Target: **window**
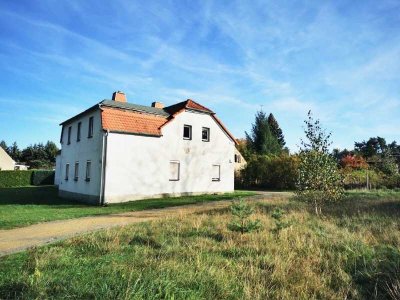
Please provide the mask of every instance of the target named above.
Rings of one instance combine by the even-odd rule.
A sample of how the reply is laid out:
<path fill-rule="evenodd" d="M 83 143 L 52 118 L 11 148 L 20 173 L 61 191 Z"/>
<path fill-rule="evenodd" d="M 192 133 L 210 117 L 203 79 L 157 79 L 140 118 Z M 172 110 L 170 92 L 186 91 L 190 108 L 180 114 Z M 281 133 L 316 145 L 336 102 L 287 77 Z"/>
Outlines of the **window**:
<path fill-rule="evenodd" d="M 190 125 L 184 125 L 183 134 L 183 139 L 191 140 L 192 138 L 192 126 Z"/>
<path fill-rule="evenodd" d="M 178 161 L 170 161 L 170 181 L 179 181 L 180 177 L 180 162 Z"/>
<path fill-rule="evenodd" d="M 68 181 L 69 175 L 69 163 L 66 164 L 65 173 L 65 180 Z"/>
<path fill-rule="evenodd" d="M 63 141 L 64 127 L 63 125 L 61 133 L 60 142 L 62 145 Z"/>
<path fill-rule="evenodd" d="M 90 181 L 91 173 L 91 161 L 87 161 L 86 164 L 86 174 L 85 178 L 86 176 L 85 180 L 87 181 Z"/>
<path fill-rule="evenodd" d="M 202 130 L 202 141 L 204 141 L 209 142 L 210 140 L 210 129 L 205 127 L 203 127 Z"/>
<path fill-rule="evenodd" d="M 77 132 L 77 142 L 79 142 L 81 138 L 81 122 L 78 123 Z"/>
<path fill-rule="evenodd" d="M 235 163 L 241 163 L 241 156 L 237 154 L 235 154 L 234 159 Z"/>
<path fill-rule="evenodd" d="M 70 127 L 72 126 L 68 127 L 68 137 L 67 144 L 69 145 L 71 142 L 71 133 L 72 127 Z"/>
<path fill-rule="evenodd" d="M 88 134 L 88 138 L 94 137 L 93 136 L 93 117 L 90 117 L 89 120 Z"/>
<path fill-rule="evenodd" d="M 212 181 L 220 181 L 220 165 L 212 165 Z"/>
<path fill-rule="evenodd" d="M 74 180 L 77 181 L 78 181 L 79 175 L 79 162 L 75 162 L 74 176 Z"/>

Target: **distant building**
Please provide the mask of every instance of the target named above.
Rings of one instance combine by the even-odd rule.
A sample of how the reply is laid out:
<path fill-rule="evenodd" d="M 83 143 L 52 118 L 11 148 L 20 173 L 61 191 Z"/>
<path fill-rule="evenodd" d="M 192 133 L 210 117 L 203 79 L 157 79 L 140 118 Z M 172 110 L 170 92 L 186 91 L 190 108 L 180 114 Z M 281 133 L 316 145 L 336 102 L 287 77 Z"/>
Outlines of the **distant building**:
<path fill-rule="evenodd" d="M 149 106 L 132 104 L 127 102 L 125 94 L 121 92 L 115 92 L 111 100 L 104 100 L 79 114 L 62 123 L 61 141 L 62 149 L 56 160 L 56 171 L 55 182 L 59 187 L 59 196 L 73 198 L 99 204 L 121 202 L 145 198 L 210 193 L 230 192 L 234 190 L 234 165 L 236 140 L 217 117 L 214 112 L 190 99 L 167 107 L 158 101 Z"/>
<path fill-rule="evenodd" d="M 14 170 L 15 166 L 15 162 L 6 152 L 1 146 L 0 149 L 0 170 Z"/>
<path fill-rule="evenodd" d="M 236 147 L 235 148 L 235 152 L 234 156 L 235 168 L 234 166 L 235 172 L 237 172 L 243 169 L 247 164 L 246 160 L 244 158 L 241 153 L 240 153 Z"/>

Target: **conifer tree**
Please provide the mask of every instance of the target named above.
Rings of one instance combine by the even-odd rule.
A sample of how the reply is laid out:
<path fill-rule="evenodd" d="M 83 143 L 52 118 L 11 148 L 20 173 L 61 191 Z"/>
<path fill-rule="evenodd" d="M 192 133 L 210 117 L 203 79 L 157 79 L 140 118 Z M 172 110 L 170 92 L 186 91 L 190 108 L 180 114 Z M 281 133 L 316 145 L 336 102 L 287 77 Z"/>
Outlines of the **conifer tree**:
<path fill-rule="evenodd" d="M 272 113 L 270 113 L 268 117 L 268 122 L 271 132 L 275 137 L 278 141 L 282 149 L 284 148 L 286 143 L 284 137 L 283 133 L 277 121 Z"/>

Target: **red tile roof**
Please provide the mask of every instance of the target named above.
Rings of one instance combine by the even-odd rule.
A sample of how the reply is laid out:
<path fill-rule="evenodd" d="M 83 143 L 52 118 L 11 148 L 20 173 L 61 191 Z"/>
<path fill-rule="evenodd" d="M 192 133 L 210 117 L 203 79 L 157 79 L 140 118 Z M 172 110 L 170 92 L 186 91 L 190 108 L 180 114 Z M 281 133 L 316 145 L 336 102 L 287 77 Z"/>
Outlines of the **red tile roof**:
<path fill-rule="evenodd" d="M 139 112 L 121 108 L 101 106 L 102 125 L 103 129 L 111 131 L 156 136 L 162 136 L 161 130 L 163 126 L 172 121 L 173 121 L 176 116 L 187 109 L 190 109 L 204 112 L 210 115 L 232 140 L 237 144 L 236 140 L 223 124 L 216 116 L 214 112 L 209 109 L 190 99 L 165 108 L 164 111 L 168 113 L 167 116 L 157 115 L 145 112 Z"/>
<path fill-rule="evenodd" d="M 167 118 L 150 114 L 133 112 L 119 109 L 109 108 L 102 108 L 102 125 L 103 129 L 112 131 L 117 132 L 121 132 L 139 134 L 157 136 L 161 136 L 161 126 L 167 122 Z"/>

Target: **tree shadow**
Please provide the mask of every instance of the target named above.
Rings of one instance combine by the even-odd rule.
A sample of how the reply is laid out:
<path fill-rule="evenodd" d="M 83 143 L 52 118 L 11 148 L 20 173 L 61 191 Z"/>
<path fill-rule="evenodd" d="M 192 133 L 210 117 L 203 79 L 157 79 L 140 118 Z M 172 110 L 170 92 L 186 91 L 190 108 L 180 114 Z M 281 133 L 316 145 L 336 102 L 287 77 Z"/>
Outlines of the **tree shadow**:
<path fill-rule="evenodd" d="M 87 204 L 85 204 L 71 200 L 62 198 L 58 196 L 58 188 L 55 186 L 26 186 L 28 187 L 5 188 L 0 188 L 0 206 L 3 205 L 73 205 L 90 206 Z"/>

